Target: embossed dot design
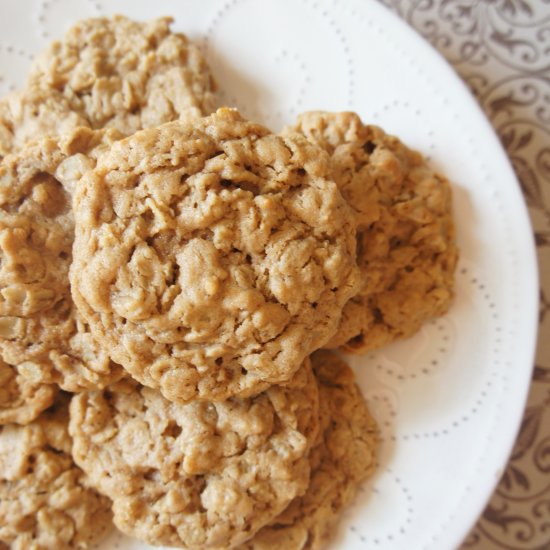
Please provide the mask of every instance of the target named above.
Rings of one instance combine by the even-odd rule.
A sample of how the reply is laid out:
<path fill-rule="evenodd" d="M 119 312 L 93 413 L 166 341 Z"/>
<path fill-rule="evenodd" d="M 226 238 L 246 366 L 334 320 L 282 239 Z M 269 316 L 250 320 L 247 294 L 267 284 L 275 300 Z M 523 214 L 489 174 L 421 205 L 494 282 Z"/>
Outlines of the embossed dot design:
<path fill-rule="evenodd" d="M 414 516 L 414 499 L 408 486 L 389 466 L 375 479 L 374 483 L 369 483 L 360 488 L 357 499 L 359 503 L 363 501 L 369 501 L 369 507 L 374 510 L 382 508 L 390 502 L 394 507 L 395 513 L 394 518 L 390 521 L 383 517 L 377 517 L 376 511 L 369 517 L 359 523 L 352 516 L 348 529 L 351 535 L 369 548 L 384 545 L 384 543 L 402 540 L 406 536 Z"/>
<path fill-rule="evenodd" d="M 97 17 L 103 14 L 103 5 L 97 0 L 72 0 L 68 3 L 67 0 L 42 0 L 39 5 L 36 15 L 40 34 L 43 39 L 48 40 L 53 38 L 60 39 L 69 27 L 68 22 L 74 22 L 87 17 Z"/>
<path fill-rule="evenodd" d="M 449 351 L 448 345 L 453 337 L 452 328 L 447 318 L 443 317 L 428 322 L 420 331 L 419 335 L 414 338 L 417 340 L 422 340 L 423 344 L 427 348 L 421 357 L 416 357 L 412 360 L 408 361 L 405 367 L 394 361 L 383 352 L 373 353 L 369 354 L 369 360 L 376 364 L 376 369 L 382 377 L 384 375 L 391 378 L 395 382 L 403 382 L 407 380 L 411 380 L 434 373 L 440 365 L 444 365 Z M 404 347 L 410 347 L 406 343 Z"/>
<path fill-rule="evenodd" d="M 394 99 L 386 102 L 380 107 L 373 107 L 373 110 L 368 112 L 367 118 L 368 122 L 382 127 L 387 132 L 391 134 L 398 134 L 400 139 L 407 145 L 414 143 L 414 148 L 420 151 L 429 162 L 435 149 L 434 131 L 425 124 L 426 116 L 422 107 L 415 105 L 413 100 Z"/>
<path fill-rule="evenodd" d="M 321 106 L 328 108 L 344 110 L 351 104 L 354 92 L 354 66 L 346 36 L 325 4 L 308 0 L 296 2 L 285 0 L 276 3 L 260 4 L 251 0 L 230 0 L 220 4 L 208 24 L 204 39 L 204 51 L 220 84 L 223 102 L 236 106 L 247 116 L 264 123 L 276 130 L 285 124 L 292 123 L 299 112 Z M 304 19 L 311 19 L 324 30 L 325 38 L 330 55 L 321 58 L 315 44 L 301 39 L 301 26 L 294 23 L 285 16 L 288 11 L 299 11 Z M 234 30 L 244 16 L 252 18 L 256 24 L 239 35 Z M 333 106 L 325 104 L 327 86 L 332 90 Z M 273 46 L 278 42 L 283 26 L 286 26 L 284 46 Z M 324 77 L 329 72 L 334 74 L 330 81 Z M 247 58 L 247 63 L 239 63 L 242 58 Z"/>
<path fill-rule="evenodd" d="M 32 58 L 31 54 L 25 49 L 11 44 L 0 41 L 0 94 L 4 94 L 13 91 L 21 85 L 25 78 L 28 67 Z"/>

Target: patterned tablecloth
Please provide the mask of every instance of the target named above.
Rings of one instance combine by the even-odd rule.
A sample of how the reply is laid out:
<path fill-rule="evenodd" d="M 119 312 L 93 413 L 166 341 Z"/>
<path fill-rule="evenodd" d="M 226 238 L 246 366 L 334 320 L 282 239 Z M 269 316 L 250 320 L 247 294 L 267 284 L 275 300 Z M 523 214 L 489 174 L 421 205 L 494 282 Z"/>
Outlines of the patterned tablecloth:
<path fill-rule="evenodd" d="M 540 299 L 539 340 L 531 390 L 518 439 L 506 470 L 491 500 L 477 524 L 463 544 L 462 549 L 550 550 L 550 337 L 550 216 L 550 0 L 381 0 L 427 39 L 443 54 L 469 86 L 497 131 L 516 171 L 531 215 L 538 253 L 541 288 Z"/>

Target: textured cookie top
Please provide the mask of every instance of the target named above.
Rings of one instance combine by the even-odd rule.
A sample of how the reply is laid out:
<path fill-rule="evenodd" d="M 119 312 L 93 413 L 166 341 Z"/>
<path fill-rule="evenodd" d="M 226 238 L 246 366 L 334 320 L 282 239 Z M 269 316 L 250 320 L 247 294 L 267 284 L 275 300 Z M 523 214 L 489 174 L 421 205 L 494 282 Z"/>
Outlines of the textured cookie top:
<path fill-rule="evenodd" d="M 208 68 L 198 48 L 183 35 L 170 32 L 171 18 L 166 17 L 143 23 L 133 21 L 121 16 L 83 20 L 71 28 L 62 40 L 53 42 L 34 62 L 28 78 L 28 84 L 61 93 L 69 102 L 73 110 L 85 118 L 92 128 L 115 127 L 127 136 L 142 128 L 155 126 L 182 117 L 195 117 L 210 113 L 214 108 L 214 84 Z"/>
<path fill-rule="evenodd" d="M 0 100 L 0 159 L 10 153 L 18 151 L 27 143 L 45 137 L 58 135 L 67 133 L 79 127 L 85 127 L 89 125 L 86 119 L 72 110 L 69 101 L 59 92 L 55 90 L 45 90 L 36 86 L 29 86 L 27 89 L 12 93 Z"/>
<path fill-rule="evenodd" d="M 156 391 L 127 382 L 126 392 L 120 382 L 114 391 L 88 392 L 77 395 L 72 399 L 70 431 L 74 438 L 73 456 L 99 490 L 113 499 L 114 523 L 124 532 L 155 544 L 201 549 L 221 547 L 226 548 L 245 539 L 279 514 L 292 499 L 305 491 L 309 477 L 308 454 L 318 430 L 318 389 L 308 360 L 287 386 L 274 386 L 252 398 L 232 398 L 223 402 L 197 401 L 184 405 L 167 401 Z"/>
<path fill-rule="evenodd" d="M 76 225 L 75 257 L 71 272 L 74 299 L 97 339 L 141 384 L 160 389 L 167 398 L 184 402 L 194 398 L 223 399 L 232 395 L 251 395 L 273 383 L 288 380 L 310 352 L 324 344 L 334 333 L 344 304 L 356 291 L 358 271 L 355 262 L 355 229 L 350 212 L 334 183 L 327 178 L 327 155 L 300 136 L 286 139 L 271 134 L 263 127 L 243 120 L 235 110 L 222 109 L 192 125 L 173 123 L 138 133 L 116 144 L 99 159 L 97 167 L 84 178 L 74 201 Z"/>
<path fill-rule="evenodd" d="M 43 411 L 51 406 L 57 393 L 57 386 L 49 384 L 44 384 L 30 380 L 18 373 L 16 368 L 0 360 L 0 425 L 11 423 L 26 424 L 32 421 Z"/>
<path fill-rule="evenodd" d="M 88 486 L 84 473 L 74 464 L 71 455 L 71 441 L 67 428 L 68 423 L 67 398 L 61 398 L 53 408 L 45 412 L 36 420 L 26 426 L 11 425 L 0 427 L 0 547 L 3 543 L 14 549 L 29 549 L 33 550 L 86 548 L 101 537 L 111 526 L 110 502 Z"/>
<path fill-rule="evenodd" d="M 74 224 L 71 206 L 71 192 L 80 175 L 95 165 L 95 155 L 121 135 L 114 131 L 95 132 L 88 129 L 80 129 L 60 140 L 49 139 L 24 147 L 20 153 L 6 156 L 0 167 L 0 350 L 5 361 L 18 367 L 18 372 L 35 383 L 59 383 L 64 390 L 73 391 L 83 388 L 100 388 L 116 379 L 122 372 L 94 342 L 86 324 L 80 319 L 71 298 L 68 274 L 71 261 Z"/>
<path fill-rule="evenodd" d="M 241 546 L 239 550 L 315 550 L 321 548 L 334 535 L 335 526 L 344 507 L 350 503 L 358 490 L 359 484 L 374 472 L 379 441 L 378 429 L 356 384 L 353 371 L 333 353 L 322 351 L 312 355 L 314 371 L 319 385 L 319 404 L 321 415 L 319 438 L 310 455 L 311 479 L 306 493 L 296 499 L 271 523 L 258 532 L 251 540 Z"/>
<path fill-rule="evenodd" d="M 451 189 L 447 179 L 433 171 L 421 155 L 409 149 L 396 138 L 385 134 L 379 127 L 364 125 L 355 113 L 309 112 L 299 117 L 296 127 L 286 130 L 291 135 L 297 131 L 330 154 L 333 177 L 344 197 L 353 209 L 358 227 L 357 240 L 357 260 L 362 272 L 363 286 L 359 295 L 351 300 L 345 308 L 337 335 L 329 342 L 328 347 L 342 346 L 349 351 L 364 352 L 384 345 L 397 338 L 413 335 L 425 321 L 446 311 L 452 301 L 457 252 L 451 202 Z"/>

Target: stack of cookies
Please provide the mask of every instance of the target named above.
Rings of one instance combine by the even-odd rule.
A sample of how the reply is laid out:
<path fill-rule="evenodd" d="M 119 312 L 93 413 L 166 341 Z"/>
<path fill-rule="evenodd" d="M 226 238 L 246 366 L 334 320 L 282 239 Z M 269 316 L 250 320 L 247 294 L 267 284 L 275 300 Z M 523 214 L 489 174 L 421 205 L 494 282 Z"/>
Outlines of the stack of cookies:
<path fill-rule="evenodd" d="M 364 125 L 354 113 L 308 112 L 278 135 L 227 107 L 216 110 L 216 85 L 200 52 L 185 36 L 171 32 L 169 17 L 143 24 L 118 17 L 82 21 L 34 61 L 25 88 L 0 101 L 0 395 L 0 548 L 29 549 L 88 548 L 112 526 L 152 544 L 195 549 L 318 549 L 331 537 L 342 509 L 351 502 L 360 483 L 375 471 L 378 431 L 349 367 L 331 349 L 361 354 L 417 332 L 424 322 L 447 311 L 453 295 L 453 275 L 457 257 L 448 181 L 431 171 L 422 157 L 376 127 Z"/>

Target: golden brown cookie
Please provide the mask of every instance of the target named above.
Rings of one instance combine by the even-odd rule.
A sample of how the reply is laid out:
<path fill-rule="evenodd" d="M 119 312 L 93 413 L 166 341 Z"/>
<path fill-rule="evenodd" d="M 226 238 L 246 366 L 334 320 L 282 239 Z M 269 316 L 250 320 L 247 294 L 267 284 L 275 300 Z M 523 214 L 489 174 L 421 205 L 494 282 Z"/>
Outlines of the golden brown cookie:
<path fill-rule="evenodd" d="M 27 424 L 37 418 L 41 412 L 51 406 L 57 393 L 57 386 L 50 384 L 35 383 L 18 373 L 16 368 L 0 360 L 0 425 L 12 423 Z"/>
<path fill-rule="evenodd" d="M 71 275 L 73 298 L 97 339 L 140 383 L 159 390 L 170 400 L 184 402 L 197 398 L 216 400 L 259 393 L 269 384 L 288 380 L 307 356 L 333 336 L 344 304 L 357 290 L 358 272 L 355 262 L 355 229 L 349 208 L 333 182 L 327 178 L 328 157 L 301 136 L 285 139 L 272 134 L 262 126 L 243 120 L 235 110 L 221 109 L 215 114 L 188 125 L 177 122 L 143 131 L 117 143 L 99 159 L 97 167 L 83 179 L 74 200 L 76 227 L 75 254 Z"/>
<path fill-rule="evenodd" d="M 119 378 L 123 372 L 94 341 L 87 326 L 80 318 L 72 301 L 68 276 L 72 255 L 74 224 L 71 206 L 71 192 L 80 175 L 95 165 L 95 155 L 121 135 L 113 130 L 97 132 L 87 129 L 80 129 L 59 140 L 48 138 L 23 148 L 20 153 L 7 156 L 0 166 L 0 351 L 5 362 L 16 367 L 19 373 L 34 383 L 57 383 L 66 391 L 77 391 L 82 388 L 95 389 L 101 388 Z"/>
<path fill-rule="evenodd" d="M 246 539 L 281 512 L 293 498 L 305 491 L 309 477 L 308 455 L 319 426 L 318 389 L 308 360 L 286 386 L 274 386 L 252 398 L 232 398 L 223 402 L 197 401 L 184 405 L 167 401 L 156 391 L 127 381 L 111 391 L 81 393 L 72 398 L 70 432 L 74 439 L 73 456 L 97 489 L 113 500 L 114 522 L 121 531 L 154 544 L 200 549 L 229 547 Z"/>
<path fill-rule="evenodd" d="M 445 314 L 453 298 L 454 274 L 458 255 L 452 211 L 450 185 L 446 178 L 432 171 L 420 154 L 409 149 L 396 138 L 386 134 L 379 127 L 364 125 L 355 113 L 310 112 L 300 116 L 296 126 L 285 131 L 289 136 L 297 131 L 330 154 L 333 167 L 333 177 L 344 197 L 354 210 L 358 229 L 357 260 L 362 272 L 363 284 L 361 292 L 346 305 L 338 333 L 325 347 L 341 347 L 347 351 L 360 353 L 383 346 L 398 338 L 411 337 L 428 319 Z"/>
<path fill-rule="evenodd" d="M 50 409 L 26 426 L 8 425 L 0 427 L 0 542 L 15 550 L 61 550 L 89 548 L 91 544 L 98 541 L 112 526 L 109 500 L 90 488 L 83 472 L 75 465 L 71 456 L 71 439 L 68 433 L 68 399 L 63 397 Z"/>
<path fill-rule="evenodd" d="M 60 92 L 75 112 L 84 117 L 92 128 L 114 127 L 127 136 L 142 128 L 151 127 L 176 119 L 202 116 L 214 111 L 214 83 L 202 54 L 184 35 L 170 31 L 171 18 L 166 17 L 147 22 L 136 22 L 121 16 L 83 20 L 72 27 L 61 41 L 55 41 L 36 59 L 30 71 L 27 83 L 55 92 Z"/>
<path fill-rule="evenodd" d="M 295 499 L 276 520 L 262 529 L 250 540 L 241 546 L 239 550 L 315 550 L 322 547 L 334 534 L 336 524 L 344 508 L 351 503 L 361 482 L 372 475 L 376 466 L 376 457 L 379 440 L 377 427 L 355 382 L 353 371 L 333 353 L 326 351 L 313 353 L 312 359 L 315 374 L 319 384 L 319 406 L 321 414 L 321 423 L 319 437 L 310 455 L 311 477 L 308 489 L 304 495 Z"/>
<path fill-rule="evenodd" d="M 45 90 L 36 86 L 30 86 L 23 90 L 12 93 L 0 100 L 0 160 L 8 154 L 19 150 L 27 143 L 44 137 L 64 134 L 82 126 L 88 126 L 88 122 L 81 116 L 72 110 L 68 101 L 58 90 Z"/>

